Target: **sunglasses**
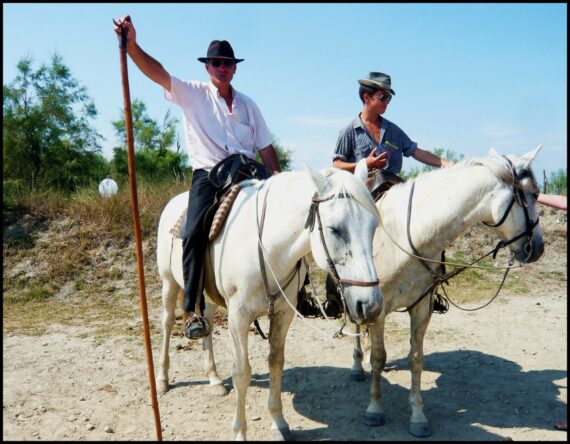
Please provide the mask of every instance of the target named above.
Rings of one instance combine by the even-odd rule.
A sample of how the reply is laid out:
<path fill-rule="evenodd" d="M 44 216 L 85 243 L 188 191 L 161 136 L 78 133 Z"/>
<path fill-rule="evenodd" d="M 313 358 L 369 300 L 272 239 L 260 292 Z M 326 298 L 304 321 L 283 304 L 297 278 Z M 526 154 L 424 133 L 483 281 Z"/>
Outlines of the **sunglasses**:
<path fill-rule="evenodd" d="M 385 93 L 383 94 L 372 96 L 378 99 L 382 102 L 390 102 L 392 98 L 392 95 Z"/>
<path fill-rule="evenodd" d="M 221 66 L 222 64 L 226 67 L 232 67 L 235 65 L 235 61 L 230 59 L 210 59 L 209 62 L 210 65 L 217 68 Z"/>

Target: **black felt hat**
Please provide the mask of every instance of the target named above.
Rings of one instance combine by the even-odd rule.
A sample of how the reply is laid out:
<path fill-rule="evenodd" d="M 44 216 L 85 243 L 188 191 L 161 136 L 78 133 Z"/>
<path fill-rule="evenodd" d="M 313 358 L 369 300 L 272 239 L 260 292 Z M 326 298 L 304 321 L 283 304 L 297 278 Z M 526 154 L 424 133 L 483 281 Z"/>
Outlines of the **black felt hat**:
<path fill-rule="evenodd" d="M 214 58 L 231 59 L 238 63 L 244 60 L 235 58 L 233 50 L 229 42 L 225 40 L 213 40 L 210 44 L 207 51 L 207 56 L 198 58 L 199 61 L 205 63 L 210 59 Z"/>

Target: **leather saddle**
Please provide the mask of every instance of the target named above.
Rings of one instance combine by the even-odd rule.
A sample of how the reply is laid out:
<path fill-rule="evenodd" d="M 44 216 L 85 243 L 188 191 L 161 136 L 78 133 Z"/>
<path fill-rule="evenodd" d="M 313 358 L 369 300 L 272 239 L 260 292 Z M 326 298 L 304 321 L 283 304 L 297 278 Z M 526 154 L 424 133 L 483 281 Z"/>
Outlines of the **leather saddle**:
<path fill-rule="evenodd" d="M 220 196 L 225 193 L 230 187 L 244 180 L 251 179 L 265 180 L 272 176 L 272 171 L 260 163 L 242 154 L 233 154 L 220 162 L 213 167 L 208 176 L 209 181 L 218 191 L 217 195 L 221 192 Z"/>
<path fill-rule="evenodd" d="M 377 169 L 372 169 L 369 173 L 367 185 L 373 185 L 369 188 L 372 190 L 371 193 L 374 200 L 376 202 L 381 198 L 384 193 L 394 185 L 405 182 L 402 178 L 395 174 L 390 172 Z"/>
<path fill-rule="evenodd" d="M 222 226 L 234 200 L 235 200 L 240 188 L 238 184 L 245 180 L 254 179 L 263 180 L 267 179 L 273 175 L 272 171 L 260 163 L 242 154 L 234 154 L 221 161 L 213 167 L 208 176 L 208 180 L 217 191 L 213 203 L 206 211 L 203 223 L 206 232 L 209 232 L 209 240 L 212 241 L 218 233 Z M 169 231 L 174 235 L 180 238 L 183 238 L 186 221 L 187 212 L 185 208 L 175 226 Z M 215 227 L 212 225 L 215 220 Z"/>

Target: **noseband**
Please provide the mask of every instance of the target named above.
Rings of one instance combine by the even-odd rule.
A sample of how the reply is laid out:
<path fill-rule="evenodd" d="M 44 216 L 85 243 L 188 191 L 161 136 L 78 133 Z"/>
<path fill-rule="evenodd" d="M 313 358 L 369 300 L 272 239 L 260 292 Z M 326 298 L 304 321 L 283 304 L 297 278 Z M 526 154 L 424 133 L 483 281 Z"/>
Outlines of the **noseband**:
<path fill-rule="evenodd" d="M 491 227 L 497 227 L 503 224 L 516 201 L 523 209 L 525 217 L 526 229 L 525 231 L 506 241 L 500 241 L 495 248 L 493 259 L 494 259 L 499 249 L 505 247 L 518 240 L 522 237 L 527 236 L 528 238 L 529 251 L 528 252 L 525 246 L 525 252 L 530 257 L 533 251 L 532 242 L 534 228 L 539 224 L 539 216 L 534 222 L 530 217 L 528 211 L 528 205 L 522 189 L 521 180 L 517 175 L 514 167 L 510 159 L 505 156 L 502 156 L 508 165 L 513 177 L 512 190 L 512 199 L 498 223 L 494 224 L 490 224 L 483 222 L 484 225 Z"/>
<path fill-rule="evenodd" d="M 339 274 L 327 248 L 323 232 L 323 228 L 319 210 L 319 204 L 332 199 L 334 195 L 321 199 L 319 198 L 317 192 L 312 198 L 312 202 L 307 219 L 305 224 L 305 228 L 309 228 L 309 232 L 314 230 L 315 215 L 318 222 L 318 226 L 321 242 L 326 255 L 327 263 L 332 274 L 334 280 L 342 295 L 342 285 L 349 286 L 371 287 L 379 285 L 379 280 L 371 281 L 359 281 L 340 278 Z"/>

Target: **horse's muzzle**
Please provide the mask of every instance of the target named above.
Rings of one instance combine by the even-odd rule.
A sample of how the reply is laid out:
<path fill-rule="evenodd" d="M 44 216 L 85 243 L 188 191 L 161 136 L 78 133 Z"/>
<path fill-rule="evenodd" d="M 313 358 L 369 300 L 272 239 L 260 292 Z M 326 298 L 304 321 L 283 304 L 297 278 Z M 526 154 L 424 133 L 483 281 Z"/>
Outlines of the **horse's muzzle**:
<path fill-rule="evenodd" d="M 367 289 L 368 296 L 363 294 L 362 289 L 358 292 L 358 296 L 354 298 L 354 305 L 348 303 L 348 314 L 351 321 L 358 324 L 369 324 L 375 322 L 380 315 L 382 310 L 383 300 L 383 296 L 378 286 Z"/>
<path fill-rule="evenodd" d="M 523 244 L 520 249 L 514 252 L 516 260 L 522 263 L 530 263 L 535 262 L 541 257 L 544 252 L 544 243 L 542 239 L 533 239 L 532 241 L 528 241 Z"/>

